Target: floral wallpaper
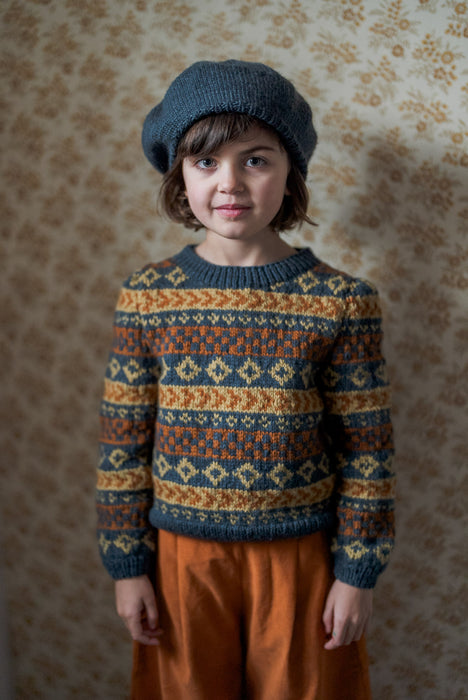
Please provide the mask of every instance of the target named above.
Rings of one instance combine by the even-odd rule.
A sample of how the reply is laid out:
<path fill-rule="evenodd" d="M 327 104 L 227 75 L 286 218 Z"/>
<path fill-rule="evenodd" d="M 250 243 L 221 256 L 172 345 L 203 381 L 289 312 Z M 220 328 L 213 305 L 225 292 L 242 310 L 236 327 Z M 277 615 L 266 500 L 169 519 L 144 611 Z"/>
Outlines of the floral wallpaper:
<path fill-rule="evenodd" d="M 1 142 L 0 176 L 1 348 L 0 548 L 8 631 L 11 678 L 18 699 L 127 698 L 130 657 L 129 639 L 114 611 L 113 588 L 96 555 L 94 498 L 97 452 L 97 416 L 117 294 L 123 278 L 143 264 L 174 253 L 196 236 L 157 215 L 156 202 L 160 177 L 145 160 L 139 143 L 142 120 L 176 74 L 195 60 L 236 58 L 264 61 L 289 77 L 310 102 L 320 140 L 310 166 L 311 216 L 319 224 L 286 234 L 290 243 L 309 246 L 327 262 L 373 281 L 379 288 L 385 312 L 386 349 L 392 381 L 398 469 L 397 548 L 376 589 L 374 622 L 369 638 L 372 684 L 375 700 L 460 700 L 468 697 L 466 630 L 468 596 L 466 554 L 468 315 L 468 1 L 445 0 L 170 0 L 4 0 L 0 6 Z"/>

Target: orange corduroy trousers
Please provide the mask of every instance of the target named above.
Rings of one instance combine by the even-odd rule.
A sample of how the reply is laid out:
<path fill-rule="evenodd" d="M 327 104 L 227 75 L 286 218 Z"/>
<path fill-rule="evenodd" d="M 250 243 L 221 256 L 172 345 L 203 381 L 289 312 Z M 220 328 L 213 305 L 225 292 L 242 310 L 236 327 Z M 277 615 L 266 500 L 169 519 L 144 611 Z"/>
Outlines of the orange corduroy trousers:
<path fill-rule="evenodd" d="M 332 580 L 328 543 L 324 533 L 270 542 L 240 543 L 221 543 L 199 540 L 160 531 L 158 537 L 157 599 L 163 636 L 159 647 L 134 644 L 131 699 L 136 700 L 371 700 L 365 640 L 331 651 L 323 649 L 326 639 L 322 621 L 323 608 Z"/>

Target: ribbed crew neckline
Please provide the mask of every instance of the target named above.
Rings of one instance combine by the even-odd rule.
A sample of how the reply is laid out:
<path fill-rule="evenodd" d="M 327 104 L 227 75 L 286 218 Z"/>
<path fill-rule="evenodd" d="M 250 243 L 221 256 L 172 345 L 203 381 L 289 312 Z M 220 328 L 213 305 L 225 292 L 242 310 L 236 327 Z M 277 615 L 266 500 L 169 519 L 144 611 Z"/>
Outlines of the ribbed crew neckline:
<path fill-rule="evenodd" d="M 286 258 L 277 262 L 256 266 L 241 266 L 219 265 L 207 261 L 196 253 L 194 245 L 188 245 L 173 259 L 182 266 L 185 272 L 198 280 L 208 287 L 233 288 L 263 288 L 279 282 L 284 282 L 308 270 L 313 264 L 318 262 L 309 247 L 296 249 L 297 252 Z"/>

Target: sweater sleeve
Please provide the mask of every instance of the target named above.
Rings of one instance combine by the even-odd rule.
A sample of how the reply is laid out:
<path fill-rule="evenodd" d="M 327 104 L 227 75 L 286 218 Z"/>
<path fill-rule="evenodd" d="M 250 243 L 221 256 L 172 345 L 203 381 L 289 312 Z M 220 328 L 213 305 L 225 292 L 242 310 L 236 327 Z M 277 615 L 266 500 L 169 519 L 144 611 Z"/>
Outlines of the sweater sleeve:
<path fill-rule="evenodd" d="M 332 544 L 336 579 L 360 588 L 373 588 L 380 573 L 384 570 L 394 543 L 394 474 L 392 469 L 393 447 L 393 435 L 390 411 L 390 392 L 382 350 L 382 324 L 379 300 L 375 288 L 362 281 L 356 280 L 351 283 L 345 299 L 340 329 L 330 357 L 322 375 L 322 385 L 327 416 L 327 429 L 337 475 L 336 488 L 336 532 Z"/>
<path fill-rule="evenodd" d="M 104 565 L 112 578 L 117 579 L 138 576 L 152 571 L 155 555 L 155 535 L 147 517 L 153 501 L 152 458 L 155 420 L 157 408 L 158 365 L 147 344 L 138 305 L 140 291 L 137 272 L 124 283 L 119 296 L 114 320 L 112 345 L 104 379 L 104 391 L 100 415 L 100 458 L 96 490 L 99 551 Z"/>

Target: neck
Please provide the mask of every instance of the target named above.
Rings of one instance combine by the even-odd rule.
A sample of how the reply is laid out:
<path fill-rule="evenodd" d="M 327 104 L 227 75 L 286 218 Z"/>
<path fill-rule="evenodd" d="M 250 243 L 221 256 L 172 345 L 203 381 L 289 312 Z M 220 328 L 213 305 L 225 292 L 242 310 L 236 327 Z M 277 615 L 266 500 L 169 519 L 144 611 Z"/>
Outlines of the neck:
<path fill-rule="evenodd" d="M 225 239 L 207 232 L 205 240 L 195 248 L 198 255 L 208 262 L 218 265 L 241 267 L 253 267 L 278 262 L 294 254 L 296 250 L 280 238 L 278 234 L 269 232 L 265 238 L 259 241 L 250 241 Z"/>

